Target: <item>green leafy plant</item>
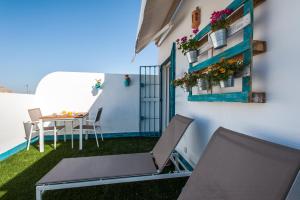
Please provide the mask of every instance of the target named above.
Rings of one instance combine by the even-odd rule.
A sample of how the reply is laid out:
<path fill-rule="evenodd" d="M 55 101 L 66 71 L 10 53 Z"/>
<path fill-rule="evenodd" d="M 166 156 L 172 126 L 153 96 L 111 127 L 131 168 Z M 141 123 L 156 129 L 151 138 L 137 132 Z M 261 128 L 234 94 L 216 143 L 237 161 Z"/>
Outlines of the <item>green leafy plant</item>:
<path fill-rule="evenodd" d="M 176 87 L 180 86 L 182 88 L 187 89 L 185 90 L 190 91 L 192 87 L 196 86 L 197 85 L 197 81 L 199 78 L 199 74 L 195 73 L 184 73 L 184 76 L 181 78 L 179 78 L 173 81 L 173 85 Z"/>
<path fill-rule="evenodd" d="M 233 59 L 223 59 L 219 62 L 205 69 L 198 72 L 198 77 L 203 79 L 206 80 L 208 85 L 207 90 L 212 92 L 212 87 L 215 85 L 219 85 L 219 82 L 222 81 L 228 80 L 231 76 L 236 76 L 240 74 L 244 68 L 243 61 L 239 59 L 231 58 Z"/>
<path fill-rule="evenodd" d="M 208 72 L 211 77 L 211 80 L 214 82 L 224 81 L 229 79 L 230 76 L 234 76 L 238 74 L 242 71 L 243 67 L 243 61 L 236 59 L 222 59 L 221 61 L 213 65 L 208 68 Z"/>
<path fill-rule="evenodd" d="M 185 56 L 186 54 L 186 53 L 190 51 L 197 50 L 199 47 L 199 41 L 195 39 L 193 35 L 189 35 L 189 38 L 188 36 L 184 36 L 179 39 L 179 37 L 176 41 L 178 48 Z M 199 30 L 197 29 L 193 29 L 193 33 L 196 35 L 197 34 Z"/>
<path fill-rule="evenodd" d="M 208 85 L 207 90 L 210 90 L 212 93 L 212 87 L 219 84 L 219 81 L 223 81 L 228 80 L 230 76 L 236 76 L 241 73 L 244 67 L 243 62 L 242 60 L 233 58 L 231 59 L 223 59 L 219 62 L 203 70 L 197 72 L 189 73 L 184 73 L 184 76 L 173 81 L 173 85 L 176 87 L 180 87 L 185 89 L 189 91 L 195 86 L 198 84 L 198 79 L 202 79 L 207 82 Z"/>

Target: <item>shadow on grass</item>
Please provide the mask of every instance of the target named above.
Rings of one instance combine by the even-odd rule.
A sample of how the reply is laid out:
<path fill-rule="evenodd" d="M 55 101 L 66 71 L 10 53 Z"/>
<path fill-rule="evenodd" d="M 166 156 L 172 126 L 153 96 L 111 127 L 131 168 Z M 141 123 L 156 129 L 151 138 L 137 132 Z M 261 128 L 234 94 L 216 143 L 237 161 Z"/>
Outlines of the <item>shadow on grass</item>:
<path fill-rule="evenodd" d="M 25 150 L 0 163 L 0 199 L 5 200 L 9 199 L 14 200 L 26 200 L 35 199 L 35 183 L 57 164 L 62 159 L 68 157 L 76 157 L 102 155 L 106 155 L 130 153 L 147 152 L 151 151 L 157 140 L 154 138 L 124 138 L 122 139 L 108 139 L 100 144 L 100 148 L 97 148 L 94 140 L 89 140 L 84 142 L 84 150 L 79 151 L 77 145 L 72 150 L 70 142 L 62 142 L 58 143 L 57 149 L 53 150 L 51 143 L 46 143 L 44 153 L 40 153 L 36 144 L 28 151 Z M 187 180 L 185 179 L 167 180 L 122 184 L 71 189 L 46 192 L 43 196 L 43 200 L 50 199 L 78 200 L 81 199 L 114 199 L 119 200 L 126 199 L 130 200 L 153 199 L 177 199 L 181 190 Z"/>

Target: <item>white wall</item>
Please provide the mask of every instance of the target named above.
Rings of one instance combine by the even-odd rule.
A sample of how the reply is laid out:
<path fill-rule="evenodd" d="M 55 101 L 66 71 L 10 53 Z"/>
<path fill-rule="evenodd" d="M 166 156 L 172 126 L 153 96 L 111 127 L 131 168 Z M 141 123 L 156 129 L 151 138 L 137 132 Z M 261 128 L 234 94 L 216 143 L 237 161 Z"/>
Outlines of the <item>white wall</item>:
<path fill-rule="evenodd" d="M 101 120 L 103 132 L 108 133 L 139 132 L 139 75 L 130 74 L 131 84 L 129 87 L 125 87 L 123 82 L 124 78 L 123 74 L 84 73 L 82 72 L 54 72 L 44 77 L 40 82 L 37 87 L 35 95 L 0 93 L 0 154 L 8 150 L 25 141 L 24 136 L 25 136 L 23 122 L 29 120 L 28 109 L 38 107 L 40 107 L 43 115 L 47 115 L 55 113 L 60 114 L 63 110 L 77 112 L 89 112 L 92 119 L 95 115 L 99 107 L 103 107 L 103 111 Z M 95 83 L 95 79 L 102 79 L 103 85 L 102 89 L 96 91 L 92 87 Z M 67 124 L 67 132 L 71 131 L 70 124 Z"/>
<path fill-rule="evenodd" d="M 254 68 L 253 91 L 265 91 L 267 94 L 267 104 L 222 103 L 192 102 L 187 101 L 187 94 L 180 88 L 176 89 L 176 112 L 185 115 L 195 118 L 195 122 L 189 130 L 177 149 L 193 164 L 197 163 L 201 153 L 213 132 L 220 126 L 224 127 L 260 138 L 296 148 L 300 149 L 300 132 L 298 127 L 300 108 L 299 104 L 300 100 L 299 88 L 298 84 L 300 71 L 299 62 L 297 56 L 300 43 L 299 37 L 300 33 L 298 12 L 300 6 L 300 2 L 295 0 L 291 0 L 284 2 L 277 0 L 269 0 L 255 9 L 255 28 L 254 39 L 267 41 L 268 45 L 268 49 L 267 53 L 254 57 Z M 176 27 L 159 49 L 159 63 L 162 63 L 170 54 L 172 42 L 184 35 L 189 35 L 191 32 L 191 12 L 198 5 L 201 9 L 202 13 L 200 30 L 208 24 L 210 15 L 213 11 L 222 9 L 232 2 L 231 0 L 190 0 L 184 2 L 183 6 L 176 19 Z M 185 57 L 177 50 L 176 69 L 176 76 L 179 77 L 188 70 L 188 63 Z M 187 146 L 187 154 L 182 150 Z"/>
<path fill-rule="evenodd" d="M 36 95 L 38 103 L 42 110 L 42 115 L 48 115 L 54 113 L 60 113 L 64 110 L 69 111 L 80 111 L 84 112 L 88 111 L 96 99 L 101 95 L 102 91 L 101 89 L 97 94 L 92 94 L 92 87 L 95 83 L 97 79 L 102 79 L 103 82 L 105 82 L 105 75 L 101 73 L 89 73 L 67 72 L 55 72 L 49 74 L 42 79 L 39 83 L 36 90 Z"/>
<path fill-rule="evenodd" d="M 27 113 L 28 108 L 36 106 L 35 99 L 34 95 L 21 94 L 7 93 L 0 93 L 0 132 L 0 154 L 23 142 L 25 137 L 23 122 L 29 120 L 29 117 Z"/>
<path fill-rule="evenodd" d="M 266 2 L 255 9 L 255 22 L 254 39 L 267 41 L 268 48 L 267 53 L 254 57 L 253 80 L 253 91 L 265 91 L 267 95 L 267 103 L 263 104 L 223 103 L 193 102 L 187 102 L 187 94 L 180 88 L 176 89 L 176 112 L 194 118 L 195 122 L 188 131 L 178 146 L 178 151 L 188 160 L 193 164 L 197 163 L 205 146 L 216 129 L 221 126 L 253 136 L 281 144 L 300 149 L 300 133 L 298 125 L 300 121 L 299 115 L 300 111 L 299 77 L 300 71 L 298 55 L 299 51 L 300 41 L 299 12 L 300 2 L 296 0 L 281 1 L 279 0 L 267 0 Z M 190 0 L 184 1 L 183 6 L 176 19 L 176 27 L 159 49 L 159 63 L 162 63 L 170 54 L 172 43 L 179 37 L 191 34 L 191 12 L 196 6 L 200 6 L 202 14 L 200 30 L 209 23 L 210 14 L 215 10 L 219 10 L 225 8 L 232 0 Z M 177 50 L 176 57 L 176 77 L 182 76 L 184 72 L 188 70 L 188 63 L 185 57 Z M 300 178 L 298 178 L 296 186 L 288 199 L 299 199 L 300 193 Z M 187 153 L 183 150 L 187 147 Z"/>
<path fill-rule="evenodd" d="M 48 75 L 42 79 L 37 88 L 36 95 L 43 114 L 61 113 L 64 110 L 76 112 L 90 112 L 90 117 L 93 118 L 96 114 L 99 107 L 103 107 L 103 110 L 101 122 L 103 126 L 102 128 L 104 133 L 133 132 L 138 132 L 139 128 L 138 124 L 139 120 L 139 75 L 130 75 L 132 81 L 130 87 L 125 87 L 123 83 L 124 78 L 123 74 L 84 73 L 78 72 L 56 72 Z M 102 79 L 103 87 L 98 91 L 92 88 L 95 83 L 95 79 Z"/>
<path fill-rule="evenodd" d="M 105 74 L 105 81 L 102 93 L 95 101 L 90 109 L 90 112 L 96 114 L 96 112 L 99 107 L 103 107 L 102 120 L 101 120 L 104 133 L 112 133 L 135 132 L 139 132 L 139 75 L 130 75 L 131 80 L 131 84 L 128 88 L 123 85 L 124 75 L 114 74 Z"/>

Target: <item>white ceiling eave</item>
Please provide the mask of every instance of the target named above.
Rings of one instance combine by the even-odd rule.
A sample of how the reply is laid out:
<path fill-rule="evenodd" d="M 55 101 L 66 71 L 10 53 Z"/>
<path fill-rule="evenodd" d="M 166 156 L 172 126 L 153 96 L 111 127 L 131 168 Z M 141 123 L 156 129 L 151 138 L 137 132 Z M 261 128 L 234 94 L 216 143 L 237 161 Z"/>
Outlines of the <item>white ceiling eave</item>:
<path fill-rule="evenodd" d="M 142 0 L 141 5 L 140 17 L 139 20 L 137 36 L 135 47 L 135 52 L 136 54 L 143 50 L 151 41 L 158 40 L 158 44 L 161 44 L 168 34 L 173 27 L 173 23 L 175 16 L 178 11 L 181 4 L 182 0 Z"/>

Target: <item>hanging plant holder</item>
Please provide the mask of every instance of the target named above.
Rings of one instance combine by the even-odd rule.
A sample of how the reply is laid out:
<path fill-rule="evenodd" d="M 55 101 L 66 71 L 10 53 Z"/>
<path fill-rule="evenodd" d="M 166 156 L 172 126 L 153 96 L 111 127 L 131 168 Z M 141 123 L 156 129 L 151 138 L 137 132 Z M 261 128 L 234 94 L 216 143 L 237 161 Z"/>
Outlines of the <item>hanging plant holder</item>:
<path fill-rule="evenodd" d="M 101 83 L 96 83 L 95 86 L 96 89 L 100 89 L 101 87 Z"/>
<path fill-rule="evenodd" d="M 223 88 L 234 87 L 234 77 L 232 76 L 228 76 L 230 77 L 226 80 L 223 80 L 219 81 L 220 87 Z"/>
<path fill-rule="evenodd" d="M 192 87 L 184 87 L 184 91 L 188 93 L 192 91 Z"/>
<path fill-rule="evenodd" d="M 197 50 L 193 50 L 188 52 L 187 51 L 186 56 L 187 58 L 189 63 L 191 64 L 197 62 L 197 58 L 198 54 L 197 56 Z"/>
<path fill-rule="evenodd" d="M 225 29 L 221 29 L 211 33 L 210 36 L 214 49 L 219 49 L 224 47 L 227 46 L 227 30 Z"/>
<path fill-rule="evenodd" d="M 129 87 L 131 82 L 131 77 L 130 79 L 129 75 L 125 75 L 124 84 L 125 87 Z"/>
<path fill-rule="evenodd" d="M 189 64 L 191 64 L 197 62 L 198 53 L 199 41 L 194 38 L 192 34 L 188 36 L 183 36 L 183 37 L 179 39 L 179 37 L 176 41 L 177 47 L 178 45 L 178 50 L 179 50 L 187 57 Z M 195 36 L 198 32 L 199 31 L 198 28 L 192 30 L 192 31 Z"/>
<path fill-rule="evenodd" d="M 98 90 L 102 88 L 102 84 L 101 79 L 96 79 L 96 84 L 95 82 L 94 88 Z"/>
<path fill-rule="evenodd" d="M 203 91 L 208 89 L 208 85 L 209 85 L 208 81 L 203 78 L 199 78 L 201 79 L 198 79 L 198 89 L 199 91 Z"/>

